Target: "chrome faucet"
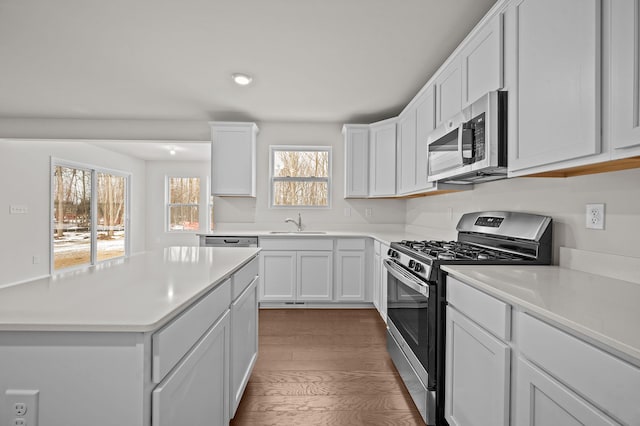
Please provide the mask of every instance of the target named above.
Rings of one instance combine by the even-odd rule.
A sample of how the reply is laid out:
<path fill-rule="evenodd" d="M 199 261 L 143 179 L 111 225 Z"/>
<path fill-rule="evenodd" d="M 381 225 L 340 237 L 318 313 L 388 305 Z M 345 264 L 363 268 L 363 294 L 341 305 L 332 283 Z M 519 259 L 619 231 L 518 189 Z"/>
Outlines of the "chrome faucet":
<path fill-rule="evenodd" d="M 300 212 L 298 215 L 298 219 L 297 223 L 294 219 L 290 218 L 286 218 L 285 221 L 285 223 L 289 223 L 290 222 L 296 224 L 298 233 L 299 232 L 302 231 L 302 222 Z"/>

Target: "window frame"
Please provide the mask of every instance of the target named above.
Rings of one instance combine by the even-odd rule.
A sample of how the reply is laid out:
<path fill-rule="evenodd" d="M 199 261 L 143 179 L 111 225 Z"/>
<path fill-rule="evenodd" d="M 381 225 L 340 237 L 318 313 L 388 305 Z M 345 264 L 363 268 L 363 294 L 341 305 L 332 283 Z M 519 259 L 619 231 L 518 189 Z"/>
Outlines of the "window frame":
<path fill-rule="evenodd" d="M 330 209 L 332 202 L 332 168 L 333 164 L 332 153 L 332 146 L 306 145 L 269 145 L 269 208 L 278 209 Z M 279 151 L 300 151 L 304 152 L 319 151 L 327 152 L 328 158 L 328 164 L 327 177 L 278 177 L 274 176 L 274 154 Z M 277 182 L 327 182 L 327 206 L 303 205 L 291 205 L 283 206 L 274 204 L 274 184 Z"/>
<path fill-rule="evenodd" d="M 202 203 L 203 179 L 201 176 L 180 174 L 165 175 L 165 197 L 164 201 L 165 209 L 164 207 L 165 221 L 165 232 L 170 234 L 191 233 L 198 233 L 202 231 Z M 170 195 L 170 180 L 175 178 L 199 179 L 199 186 L 198 203 L 190 203 L 186 204 L 182 203 L 170 203 L 171 198 Z M 171 216 L 170 212 L 171 208 L 176 206 L 191 207 L 198 207 L 198 219 L 199 225 L 198 230 L 173 230 L 170 228 Z M 206 218 L 205 228 L 208 226 L 209 218 Z M 208 183 L 205 180 L 205 191 L 208 187 Z"/>
<path fill-rule="evenodd" d="M 97 265 L 121 260 L 130 256 L 130 240 L 131 228 L 130 223 L 131 201 L 131 188 L 132 174 L 128 172 L 76 161 L 68 160 L 51 156 L 50 161 L 49 187 L 50 199 L 49 223 L 50 257 L 49 271 L 51 275 L 77 270 L 82 270 Z M 56 167 L 62 167 L 89 170 L 91 173 L 91 216 L 90 263 L 58 269 L 55 269 L 55 264 L 54 241 L 53 235 L 55 228 L 54 221 L 55 201 L 54 187 L 55 171 Z M 125 194 L 124 227 L 125 236 L 124 247 L 125 255 L 102 260 L 97 260 L 98 250 L 97 238 L 98 232 L 98 207 L 97 174 L 102 173 L 122 177 L 125 179 Z"/>

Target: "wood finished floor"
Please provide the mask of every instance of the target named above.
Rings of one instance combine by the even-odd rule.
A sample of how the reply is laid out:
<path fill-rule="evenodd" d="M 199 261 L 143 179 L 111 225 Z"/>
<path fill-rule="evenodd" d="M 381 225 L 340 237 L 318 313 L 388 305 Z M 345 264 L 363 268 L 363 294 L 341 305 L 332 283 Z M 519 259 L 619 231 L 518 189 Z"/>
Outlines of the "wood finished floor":
<path fill-rule="evenodd" d="M 424 424 L 387 353 L 385 324 L 374 309 L 334 310 L 291 309 L 275 310 L 260 310 L 259 323 L 259 357 L 235 417 L 231 422 L 231 426 L 260 425 L 379 425 L 395 426 Z"/>

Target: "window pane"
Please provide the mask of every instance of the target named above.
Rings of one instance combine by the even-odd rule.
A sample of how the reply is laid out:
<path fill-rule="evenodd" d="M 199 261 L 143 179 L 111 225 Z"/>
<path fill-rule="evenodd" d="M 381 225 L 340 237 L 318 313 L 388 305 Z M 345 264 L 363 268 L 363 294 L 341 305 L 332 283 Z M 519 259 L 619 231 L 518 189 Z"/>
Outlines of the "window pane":
<path fill-rule="evenodd" d="M 91 263 L 91 170 L 57 166 L 54 170 L 53 247 L 54 270 Z"/>
<path fill-rule="evenodd" d="M 198 206 L 169 206 L 169 217 L 170 215 L 169 228 L 170 231 L 195 231 L 199 230 L 199 211 Z"/>
<path fill-rule="evenodd" d="M 329 161 L 328 151 L 274 151 L 274 176 L 279 177 L 328 177 Z"/>
<path fill-rule="evenodd" d="M 274 184 L 274 206 L 328 206 L 328 186 L 327 182 L 288 182 L 276 181 Z"/>
<path fill-rule="evenodd" d="M 126 181 L 125 177 L 112 175 L 104 173 L 97 173 L 97 194 L 98 198 L 97 209 L 97 259 L 98 261 L 124 256 L 125 252 L 125 207 L 126 192 L 125 187 Z"/>
<path fill-rule="evenodd" d="M 200 186 L 200 178 L 176 177 L 171 177 L 169 180 L 169 204 L 199 204 Z"/>

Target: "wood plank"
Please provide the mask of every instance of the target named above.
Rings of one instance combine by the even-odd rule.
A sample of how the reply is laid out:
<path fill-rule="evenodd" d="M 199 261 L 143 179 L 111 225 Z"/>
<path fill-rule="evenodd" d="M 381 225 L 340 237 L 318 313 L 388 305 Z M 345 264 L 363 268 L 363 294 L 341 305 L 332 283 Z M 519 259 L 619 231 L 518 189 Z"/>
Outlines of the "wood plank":
<path fill-rule="evenodd" d="M 372 411 L 367 412 L 357 411 L 330 411 L 296 412 L 285 411 L 271 412 L 244 412 L 232 421 L 232 425 L 237 426 L 343 426 L 407 426 L 424 425 L 416 410 Z"/>
<path fill-rule="evenodd" d="M 267 425 L 424 425 L 386 350 L 386 326 L 374 309 L 270 309 L 260 311 L 259 324 L 259 357 L 235 417 L 231 422 L 232 426 Z"/>

